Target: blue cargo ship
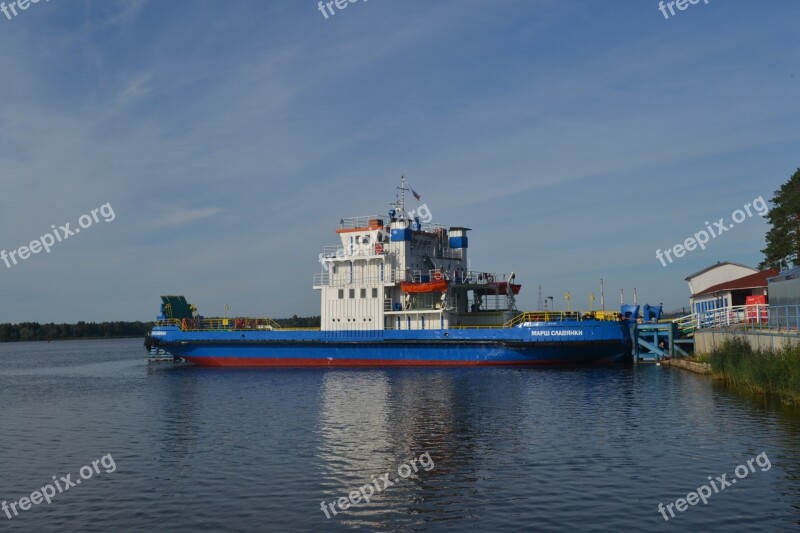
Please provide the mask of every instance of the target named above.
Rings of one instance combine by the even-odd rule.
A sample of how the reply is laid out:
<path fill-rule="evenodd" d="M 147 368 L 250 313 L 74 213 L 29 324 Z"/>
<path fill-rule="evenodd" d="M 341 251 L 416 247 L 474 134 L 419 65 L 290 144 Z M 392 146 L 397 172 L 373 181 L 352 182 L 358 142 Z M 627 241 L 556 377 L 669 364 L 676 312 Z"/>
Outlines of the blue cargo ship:
<path fill-rule="evenodd" d="M 282 328 L 274 320 L 238 317 L 206 318 L 182 296 L 162 296 L 161 313 L 144 343 L 148 351 L 207 366 L 519 365 L 608 363 L 630 359 L 630 318 L 619 313 L 556 311 L 518 311 L 515 297 L 521 290 L 514 273 L 503 274 L 470 268 L 468 227 L 432 225 L 426 205 L 407 213 L 405 195 L 410 189 L 403 179 L 386 215 L 343 218 L 336 230 L 340 242 L 335 246 L 325 247 L 319 256 L 321 269 L 313 278 L 313 289 L 320 291 L 321 309 L 320 328 Z"/>

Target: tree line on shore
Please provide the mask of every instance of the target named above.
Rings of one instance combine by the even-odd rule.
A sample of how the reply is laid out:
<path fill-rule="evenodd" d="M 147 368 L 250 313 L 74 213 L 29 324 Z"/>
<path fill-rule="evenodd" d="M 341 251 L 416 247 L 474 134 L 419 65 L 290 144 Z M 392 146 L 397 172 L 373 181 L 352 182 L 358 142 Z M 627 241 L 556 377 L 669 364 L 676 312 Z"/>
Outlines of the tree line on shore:
<path fill-rule="evenodd" d="M 63 323 L 59 324 L 51 323 L 41 324 L 37 322 L 24 322 L 16 324 L 6 323 L 0 324 L 0 342 L 33 341 L 103 338 L 120 338 L 143 337 L 153 326 L 154 322 L 126 321 L 100 322 L 101 323 L 79 321 L 75 324 Z M 290 318 L 276 319 L 277 323 L 283 327 L 320 327 L 320 316 L 302 317 L 295 315 Z"/>
<path fill-rule="evenodd" d="M 0 342 L 60 340 L 94 338 L 114 338 L 143 336 L 152 326 L 153 322 L 124 322 L 120 321 L 96 323 L 81 321 L 75 324 L 57 324 L 53 323 L 41 324 L 37 322 L 25 322 L 17 324 L 4 323 L 0 325 Z"/>

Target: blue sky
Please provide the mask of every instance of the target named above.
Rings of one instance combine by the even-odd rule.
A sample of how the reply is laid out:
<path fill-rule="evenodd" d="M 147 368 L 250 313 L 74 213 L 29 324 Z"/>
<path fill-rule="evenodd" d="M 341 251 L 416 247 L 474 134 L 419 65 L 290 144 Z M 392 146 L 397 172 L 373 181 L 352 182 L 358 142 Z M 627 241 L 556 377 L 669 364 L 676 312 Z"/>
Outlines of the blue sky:
<path fill-rule="evenodd" d="M 519 307 L 536 309 L 538 284 L 564 308 L 564 292 L 571 291 L 573 308 L 584 308 L 604 277 L 609 307 L 637 287 L 639 300 L 675 308 L 688 304 L 686 276 L 721 259 L 757 265 L 768 226 L 756 216 L 663 268 L 654 251 L 669 248 L 759 196 L 769 197 L 800 165 L 800 40 L 796 39 L 800 5 L 790 0 L 758 3 L 733 0 L 701 2 L 665 20 L 656 1 L 374 0 L 356 2 L 325 20 L 314 1 L 54 0 L 33 4 L 10 20 L 0 14 L 0 249 L 13 250 L 98 207 L 110 202 L 116 219 L 98 223 L 9 269 L 0 262 L 0 322 L 153 319 L 162 294 L 184 294 L 207 315 L 218 315 L 228 303 L 233 315 L 280 316 L 318 314 L 318 294 L 310 288 L 321 247 L 337 242 L 333 231 L 341 217 L 385 212 L 401 174 L 405 174 L 439 223 L 473 227 L 470 243 L 473 269 L 515 273 L 523 286 Z"/>

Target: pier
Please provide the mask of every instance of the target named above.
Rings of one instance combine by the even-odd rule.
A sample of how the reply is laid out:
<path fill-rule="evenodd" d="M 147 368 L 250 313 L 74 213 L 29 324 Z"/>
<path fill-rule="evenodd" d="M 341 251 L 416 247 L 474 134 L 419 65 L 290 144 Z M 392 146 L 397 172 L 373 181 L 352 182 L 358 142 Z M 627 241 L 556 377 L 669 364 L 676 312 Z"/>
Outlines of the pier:
<path fill-rule="evenodd" d="M 773 306 L 758 304 L 719 309 L 694 316 L 694 325 L 697 331 L 693 334 L 697 340 L 697 353 L 709 353 L 718 344 L 729 338 L 740 337 L 746 340 L 754 350 L 766 349 L 779 350 L 788 345 L 800 342 L 800 305 L 791 305 Z"/>
<path fill-rule="evenodd" d="M 631 326 L 632 352 L 634 364 L 644 361 L 659 361 L 665 358 L 673 358 L 677 356 L 686 357 L 690 355 L 691 347 L 694 343 L 694 339 L 690 335 L 692 334 L 681 330 L 678 321 L 668 322 L 650 322 L 636 323 Z"/>

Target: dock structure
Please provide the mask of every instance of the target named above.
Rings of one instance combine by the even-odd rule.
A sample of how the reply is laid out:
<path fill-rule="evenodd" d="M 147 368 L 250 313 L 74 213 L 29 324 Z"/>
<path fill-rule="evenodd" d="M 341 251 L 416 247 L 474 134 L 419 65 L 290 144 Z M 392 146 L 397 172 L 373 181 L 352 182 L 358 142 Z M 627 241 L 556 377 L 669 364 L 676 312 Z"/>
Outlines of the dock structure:
<path fill-rule="evenodd" d="M 782 305 L 748 304 L 741 306 L 717 309 L 705 313 L 690 315 L 678 320 L 679 328 L 690 331 L 696 342 L 697 353 L 709 353 L 717 343 L 729 338 L 739 337 L 749 342 L 753 349 L 781 349 L 788 344 L 800 342 L 800 304 Z"/>
<path fill-rule="evenodd" d="M 171 363 L 178 362 L 179 358 L 174 357 L 172 354 L 162 348 L 152 346 L 148 353 L 148 363 L 159 363 L 166 362 Z"/>
<path fill-rule="evenodd" d="M 690 337 L 682 337 L 678 322 L 650 322 L 636 323 L 631 326 L 632 352 L 634 364 L 643 361 L 659 361 L 665 358 L 673 358 L 677 355 L 684 357 L 689 356 L 689 352 L 683 347 L 693 345 L 694 339 Z"/>

